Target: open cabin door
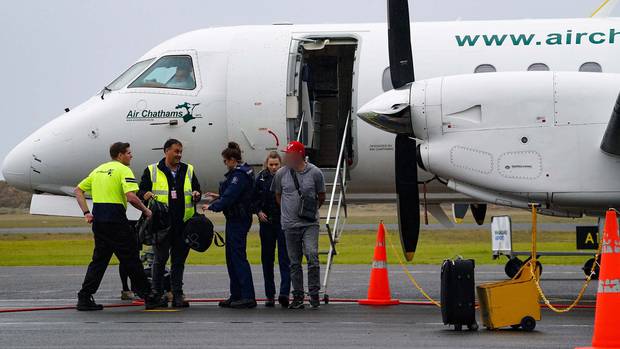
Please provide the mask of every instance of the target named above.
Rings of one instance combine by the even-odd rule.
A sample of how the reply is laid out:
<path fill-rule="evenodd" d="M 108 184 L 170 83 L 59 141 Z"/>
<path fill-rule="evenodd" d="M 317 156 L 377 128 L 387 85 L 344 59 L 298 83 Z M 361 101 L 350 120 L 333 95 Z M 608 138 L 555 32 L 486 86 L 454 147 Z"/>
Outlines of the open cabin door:
<path fill-rule="evenodd" d="M 352 132 L 352 122 L 347 122 L 351 117 L 351 107 L 353 103 L 357 44 L 357 39 L 350 37 L 294 37 L 291 42 L 289 53 L 287 88 L 287 136 L 289 140 L 298 140 L 305 145 L 311 162 L 322 168 L 336 168 L 342 141 L 346 141 L 345 156 L 348 162 L 352 163 L 354 154 Z"/>

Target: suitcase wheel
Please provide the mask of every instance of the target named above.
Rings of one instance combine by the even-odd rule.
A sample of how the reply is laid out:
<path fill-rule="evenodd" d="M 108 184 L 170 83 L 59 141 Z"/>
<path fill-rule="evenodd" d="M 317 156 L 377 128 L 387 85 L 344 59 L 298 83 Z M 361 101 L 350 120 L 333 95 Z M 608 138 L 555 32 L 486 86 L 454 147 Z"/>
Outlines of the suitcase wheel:
<path fill-rule="evenodd" d="M 474 324 L 470 324 L 467 326 L 469 331 L 476 331 L 480 328 L 479 327 L 477 323 L 472 323 Z"/>
<path fill-rule="evenodd" d="M 534 330 L 536 326 L 536 322 L 535 319 L 529 316 L 527 316 L 522 319 L 520 324 L 521 328 L 525 331 L 532 331 Z"/>

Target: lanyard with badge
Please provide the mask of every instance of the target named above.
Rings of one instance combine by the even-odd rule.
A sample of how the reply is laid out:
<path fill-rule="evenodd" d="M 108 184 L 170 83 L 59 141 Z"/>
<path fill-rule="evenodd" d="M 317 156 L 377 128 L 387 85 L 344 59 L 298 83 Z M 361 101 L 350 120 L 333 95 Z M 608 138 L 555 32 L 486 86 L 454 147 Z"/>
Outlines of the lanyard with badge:
<path fill-rule="evenodd" d="M 172 200 L 176 200 L 177 198 L 176 184 L 178 169 L 179 171 L 179 169 L 178 165 L 176 171 L 174 171 L 171 169 L 169 169 L 173 178 L 173 186 L 170 192 L 170 195 Z"/>

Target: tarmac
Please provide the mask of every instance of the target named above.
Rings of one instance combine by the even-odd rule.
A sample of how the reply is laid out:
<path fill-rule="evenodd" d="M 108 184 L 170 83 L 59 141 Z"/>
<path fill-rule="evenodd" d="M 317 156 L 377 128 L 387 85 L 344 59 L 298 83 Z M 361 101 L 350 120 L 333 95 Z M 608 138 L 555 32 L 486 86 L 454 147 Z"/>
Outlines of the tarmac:
<path fill-rule="evenodd" d="M 433 305 L 403 305 L 384 307 L 361 306 L 354 303 L 336 303 L 335 299 L 356 299 L 365 298 L 370 268 L 364 265 L 335 265 L 327 292 L 333 301 L 317 310 L 286 310 L 279 307 L 268 309 L 261 304 L 255 309 L 239 310 L 218 308 L 214 303 L 192 303 L 190 308 L 181 310 L 169 309 L 146 311 L 140 306 L 109 308 L 96 312 L 78 312 L 72 309 L 13 313 L 0 313 L 0 348 L 223 348 L 306 348 L 380 348 L 571 348 L 590 344 L 593 328 L 594 309 L 577 309 L 560 315 L 546 309 L 534 332 L 530 333 L 512 329 L 491 331 L 482 328 L 476 332 L 456 332 L 442 323 L 440 310 Z M 0 309 L 71 305 L 75 304 L 75 294 L 83 278 L 85 267 L 2 267 L 0 271 Z M 189 298 L 222 298 L 227 296 L 228 281 L 225 266 L 187 266 L 185 278 L 185 292 Z M 585 276 L 578 266 L 548 266 L 544 268 L 542 286 L 554 302 L 567 303 L 576 296 Z M 398 265 L 390 265 L 392 296 L 403 300 L 424 300 Z M 95 298 L 102 304 L 119 304 L 120 283 L 116 266 L 111 266 Z M 408 268 L 434 299 L 439 297 L 439 265 L 414 266 Z M 502 266 L 477 266 L 476 283 L 505 279 Z M 257 297 L 264 297 L 260 266 L 253 266 L 253 272 Z M 592 282 L 581 304 L 593 306 L 595 297 L 596 283 Z"/>

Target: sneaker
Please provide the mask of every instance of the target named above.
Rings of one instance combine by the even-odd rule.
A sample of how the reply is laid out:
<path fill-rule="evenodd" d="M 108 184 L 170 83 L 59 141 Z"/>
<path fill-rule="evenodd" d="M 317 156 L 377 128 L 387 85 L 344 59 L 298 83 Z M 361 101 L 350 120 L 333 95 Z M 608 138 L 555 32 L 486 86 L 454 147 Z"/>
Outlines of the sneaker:
<path fill-rule="evenodd" d="M 268 298 L 265 303 L 265 307 L 271 308 L 275 307 L 275 302 L 274 298 Z"/>
<path fill-rule="evenodd" d="M 131 291 L 122 291 L 121 294 L 120 299 L 123 300 L 134 300 L 135 296 L 133 292 Z"/>
<path fill-rule="evenodd" d="M 175 308 L 186 308 L 190 307 L 190 303 L 185 300 L 185 297 L 183 293 L 173 294 L 172 307 Z"/>
<path fill-rule="evenodd" d="M 145 302 L 145 309 L 149 310 L 159 308 L 167 308 L 168 306 L 168 301 L 167 297 L 160 295 L 162 294 L 156 293 L 151 293 L 150 295 L 146 297 Z"/>
<path fill-rule="evenodd" d="M 258 305 L 254 299 L 242 299 L 240 300 L 234 301 L 230 303 L 230 307 L 236 309 L 245 309 L 254 308 Z"/>
<path fill-rule="evenodd" d="M 288 309 L 303 309 L 305 308 L 303 298 L 294 298 L 293 300 L 288 307 Z"/>
<path fill-rule="evenodd" d="M 318 295 L 315 295 L 310 297 L 310 304 L 313 309 L 318 309 L 320 305 L 320 300 Z"/>
<path fill-rule="evenodd" d="M 233 302 L 232 298 L 229 298 L 223 301 L 220 301 L 218 304 L 219 307 L 225 308 L 229 308 L 231 307 L 231 303 Z"/>
<path fill-rule="evenodd" d="M 103 305 L 99 304 L 96 303 L 93 296 L 91 295 L 85 296 L 87 295 L 82 295 L 78 294 L 78 301 L 76 307 L 77 311 L 96 311 L 101 310 L 103 309 Z"/>
<path fill-rule="evenodd" d="M 281 295 L 281 296 L 278 297 L 278 303 L 284 308 L 288 308 L 289 304 L 289 298 L 290 297 Z"/>

